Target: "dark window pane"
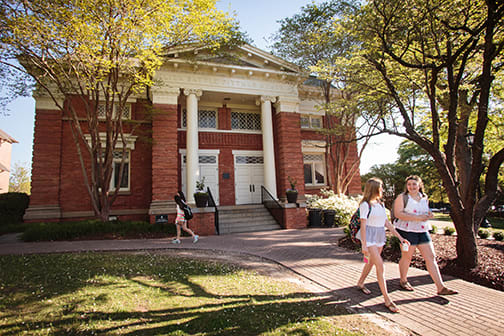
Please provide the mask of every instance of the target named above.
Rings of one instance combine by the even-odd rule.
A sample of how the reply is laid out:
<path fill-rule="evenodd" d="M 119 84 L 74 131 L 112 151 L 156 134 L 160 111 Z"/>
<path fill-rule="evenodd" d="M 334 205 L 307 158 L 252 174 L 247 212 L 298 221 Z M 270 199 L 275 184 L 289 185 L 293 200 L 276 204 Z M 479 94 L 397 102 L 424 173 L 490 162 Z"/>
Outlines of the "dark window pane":
<path fill-rule="evenodd" d="M 305 184 L 311 184 L 313 183 L 312 176 L 312 168 L 311 164 L 304 164 L 304 178 Z"/>

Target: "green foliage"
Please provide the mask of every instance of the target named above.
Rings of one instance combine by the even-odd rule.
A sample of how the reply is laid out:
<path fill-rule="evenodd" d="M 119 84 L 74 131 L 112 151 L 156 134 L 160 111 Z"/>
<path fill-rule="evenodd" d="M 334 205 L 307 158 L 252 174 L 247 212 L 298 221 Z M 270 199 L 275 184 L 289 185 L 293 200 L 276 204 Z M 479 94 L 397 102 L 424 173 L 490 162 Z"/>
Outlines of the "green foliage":
<path fill-rule="evenodd" d="M 504 240 L 504 233 L 501 231 L 494 231 L 493 233 L 493 237 L 495 240 L 500 241 Z"/>
<path fill-rule="evenodd" d="M 437 234 L 437 230 L 438 230 L 436 225 L 431 225 L 431 230 L 428 231 L 432 234 Z"/>
<path fill-rule="evenodd" d="M 453 235 L 455 233 L 455 229 L 452 227 L 447 227 L 449 226 L 445 227 L 444 228 L 444 234 L 447 235 Z"/>
<path fill-rule="evenodd" d="M 22 235 L 21 239 L 25 241 L 37 241 L 68 240 L 81 238 L 111 235 L 118 237 L 123 237 L 133 233 L 136 236 L 144 234 L 146 235 L 154 233 L 166 233 L 167 235 L 175 233 L 175 226 L 168 224 L 151 224 L 147 222 L 135 221 L 116 221 L 104 222 L 97 220 L 85 220 L 87 221 L 68 222 L 34 223 L 29 226 Z"/>
<path fill-rule="evenodd" d="M 10 192 L 6 193 L 0 194 L 0 226 L 5 226 L 9 224 L 15 224 L 22 223 L 25 211 L 28 206 L 29 202 L 29 197 L 26 193 L 16 192 Z"/>
<path fill-rule="evenodd" d="M 478 235 L 481 239 L 485 239 L 489 237 L 490 236 L 490 232 L 487 230 L 483 229 L 479 229 L 478 231 Z"/>
<path fill-rule="evenodd" d="M 9 188 L 9 192 L 16 192 L 25 193 L 30 195 L 31 184 L 30 175 L 29 169 L 16 163 L 10 173 Z"/>
<path fill-rule="evenodd" d="M 297 191 L 296 189 L 297 181 L 296 179 L 291 177 L 292 176 L 288 176 L 288 181 L 290 185 L 290 191 Z"/>
<path fill-rule="evenodd" d="M 345 226 L 343 230 L 344 234 L 349 238 L 351 237 L 351 231 L 348 226 Z"/>
<path fill-rule="evenodd" d="M 308 197 L 307 202 L 309 208 L 316 208 L 326 210 L 335 210 L 335 226 L 344 226 L 349 224 L 352 215 L 359 206 L 359 199 L 351 197 L 341 194 L 336 194 L 331 190 L 322 190 L 321 193 L 323 197 L 314 196 Z"/>
<path fill-rule="evenodd" d="M 391 237 L 387 237 L 387 241 L 386 244 L 387 244 L 395 251 L 400 251 L 401 249 L 401 242 L 399 238 L 395 236 L 389 236 Z"/>

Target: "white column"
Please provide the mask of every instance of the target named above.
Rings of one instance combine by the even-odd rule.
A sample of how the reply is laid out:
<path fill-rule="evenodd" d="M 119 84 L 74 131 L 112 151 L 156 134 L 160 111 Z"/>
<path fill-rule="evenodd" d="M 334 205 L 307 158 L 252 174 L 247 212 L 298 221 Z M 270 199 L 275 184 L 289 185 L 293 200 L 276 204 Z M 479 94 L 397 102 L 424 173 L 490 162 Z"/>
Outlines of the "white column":
<path fill-rule="evenodd" d="M 276 97 L 268 96 L 261 96 L 256 102 L 257 105 L 261 104 L 261 120 L 262 136 L 263 148 L 264 170 L 264 186 L 277 200 L 276 174 L 273 135 L 272 110 L 272 103 L 276 102 Z"/>
<path fill-rule="evenodd" d="M 186 105 L 187 109 L 186 114 L 186 126 L 187 124 L 186 138 L 186 189 L 185 193 L 188 203 L 194 203 L 194 194 L 196 187 L 196 183 L 199 179 L 199 163 L 198 150 L 199 146 L 198 141 L 198 99 L 202 94 L 202 90 L 190 89 L 184 89 L 184 93 L 187 97 Z"/>

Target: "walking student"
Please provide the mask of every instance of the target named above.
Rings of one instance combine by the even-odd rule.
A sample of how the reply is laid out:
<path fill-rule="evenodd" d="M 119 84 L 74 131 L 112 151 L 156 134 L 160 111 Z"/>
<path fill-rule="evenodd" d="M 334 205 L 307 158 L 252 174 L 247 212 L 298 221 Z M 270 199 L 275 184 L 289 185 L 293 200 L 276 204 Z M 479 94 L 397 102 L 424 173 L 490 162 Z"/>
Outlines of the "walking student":
<path fill-rule="evenodd" d="M 401 258 L 399 262 L 400 280 L 400 285 L 404 290 L 413 291 L 413 288 L 407 279 L 407 274 L 413 255 L 417 247 L 425 261 L 427 270 L 429 274 L 436 286 L 438 295 L 448 295 L 457 294 L 457 291 L 447 288 L 444 284 L 435 257 L 435 253 L 429 233 L 431 227 L 428 220 L 433 218 L 433 214 L 430 210 L 427 196 L 423 193 L 423 184 L 421 178 L 415 175 L 410 175 L 406 180 L 405 191 L 398 196 L 394 202 L 394 217 L 398 218 L 394 221 L 394 225 L 401 236 L 409 241 L 411 245 L 407 251 L 402 250 Z"/>
<path fill-rule="evenodd" d="M 195 234 L 192 230 L 187 227 L 187 221 L 193 217 L 188 218 L 188 210 L 189 208 L 186 202 L 185 196 L 182 191 L 179 191 L 177 195 L 175 195 L 174 199 L 176 203 L 177 212 L 177 216 L 175 220 L 176 230 L 176 238 L 171 241 L 175 244 L 180 244 L 181 228 L 192 236 L 194 243 L 198 242 L 199 236 Z"/>
<path fill-rule="evenodd" d="M 371 294 L 371 292 L 364 284 L 365 280 L 374 265 L 376 269 L 376 274 L 380 290 L 384 298 L 385 307 L 394 313 L 400 312 L 398 308 L 394 303 L 389 296 L 386 283 L 384 276 L 384 264 L 381 253 L 386 241 L 385 226 L 400 240 L 402 244 L 409 244 L 408 241 L 400 236 L 388 219 L 384 206 L 381 200 L 383 193 L 383 182 L 378 178 L 371 178 L 365 183 L 364 195 L 359 207 L 360 213 L 360 229 L 355 236 L 361 241 L 365 264 L 357 284 L 358 288 L 365 294 Z"/>

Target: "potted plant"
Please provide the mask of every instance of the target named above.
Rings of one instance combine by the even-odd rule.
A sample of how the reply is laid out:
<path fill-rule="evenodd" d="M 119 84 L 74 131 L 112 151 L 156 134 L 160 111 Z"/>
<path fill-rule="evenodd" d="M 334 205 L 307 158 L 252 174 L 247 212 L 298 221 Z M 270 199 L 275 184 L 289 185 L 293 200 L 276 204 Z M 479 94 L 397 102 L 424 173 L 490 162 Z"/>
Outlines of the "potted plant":
<path fill-rule="evenodd" d="M 288 176 L 288 180 L 291 188 L 286 190 L 287 202 L 290 203 L 295 203 L 297 202 L 298 192 L 296 188 L 297 180 L 292 178 L 291 176 Z"/>
<path fill-rule="evenodd" d="M 208 203 L 209 197 L 208 193 L 205 190 L 204 178 L 200 181 L 196 181 L 196 193 L 195 191 L 194 196 L 195 202 L 197 207 L 206 207 Z"/>

